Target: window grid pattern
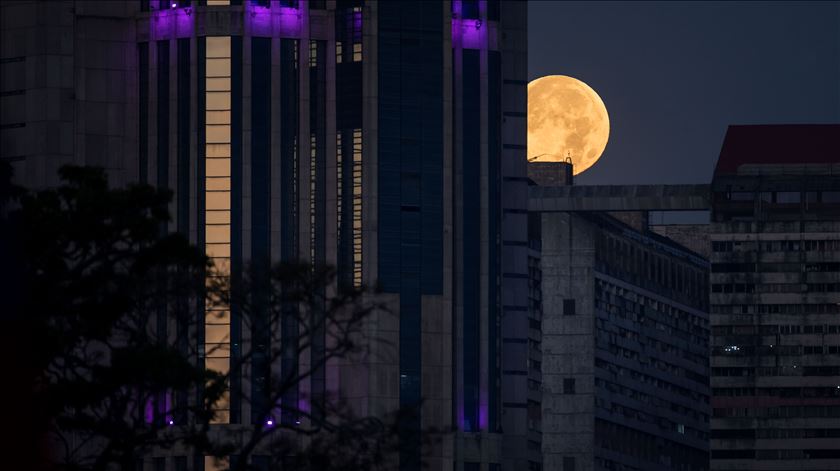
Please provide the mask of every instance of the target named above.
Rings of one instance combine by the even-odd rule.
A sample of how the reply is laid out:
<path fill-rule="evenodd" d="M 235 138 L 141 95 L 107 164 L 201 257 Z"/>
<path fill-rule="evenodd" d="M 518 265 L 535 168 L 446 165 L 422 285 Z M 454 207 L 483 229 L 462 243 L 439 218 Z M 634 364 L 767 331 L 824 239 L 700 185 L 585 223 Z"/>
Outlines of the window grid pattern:
<path fill-rule="evenodd" d="M 337 191 L 337 232 L 339 240 L 338 246 L 341 246 L 341 241 L 343 218 L 343 170 L 343 153 L 341 132 L 336 135 L 336 163 L 337 173 L 336 177 Z"/>
<path fill-rule="evenodd" d="M 309 47 L 309 67 L 317 67 L 318 53 L 317 40 L 310 40 Z"/>
<path fill-rule="evenodd" d="M 363 257 L 362 234 L 362 192 L 363 188 L 362 181 L 363 174 L 362 149 L 362 133 L 360 128 L 353 131 L 353 193 L 352 197 L 353 205 L 353 282 L 355 287 L 361 287 L 362 283 L 362 261 Z"/>
<path fill-rule="evenodd" d="M 336 63 L 351 62 L 362 62 L 363 58 L 362 27 L 362 6 L 357 6 L 345 11 L 344 20 L 344 30 L 346 34 L 341 36 L 349 41 L 349 48 L 345 48 L 345 43 L 340 39 L 335 42 L 336 59 Z"/>
<path fill-rule="evenodd" d="M 317 243 L 316 236 L 316 214 L 317 210 L 316 206 L 317 192 L 317 136 L 313 132 L 310 137 L 310 174 L 309 197 L 310 246 L 310 261 L 313 271 L 316 265 L 316 247 Z"/>
<path fill-rule="evenodd" d="M 212 281 L 225 283 L 230 276 L 231 233 L 231 37 L 206 37 L 205 99 L 205 210 L 205 250 L 216 270 L 209 276 L 220 278 Z M 219 300 L 209 300 L 205 312 L 205 367 L 226 375 L 230 370 L 230 307 Z M 229 400 L 226 395 L 216 406 L 216 416 L 213 423 L 228 423 L 230 416 Z"/>

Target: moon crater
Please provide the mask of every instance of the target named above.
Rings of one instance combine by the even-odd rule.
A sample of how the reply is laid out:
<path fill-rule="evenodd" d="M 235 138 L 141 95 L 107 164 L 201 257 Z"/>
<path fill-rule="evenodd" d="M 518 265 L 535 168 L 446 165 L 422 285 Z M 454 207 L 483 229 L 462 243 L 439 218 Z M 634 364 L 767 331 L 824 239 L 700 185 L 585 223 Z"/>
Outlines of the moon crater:
<path fill-rule="evenodd" d="M 568 156 L 572 160 L 574 174 L 579 174 L 594 165 L 605 150 L 609 135 L 609 117 L 604 103 L 595 91 L 583 82 L 571 77 L 559 75 L 540 77 L 530 82 L 528 86 L 528 133 L 527 152 L 530 161 L 564 161 Z"/>

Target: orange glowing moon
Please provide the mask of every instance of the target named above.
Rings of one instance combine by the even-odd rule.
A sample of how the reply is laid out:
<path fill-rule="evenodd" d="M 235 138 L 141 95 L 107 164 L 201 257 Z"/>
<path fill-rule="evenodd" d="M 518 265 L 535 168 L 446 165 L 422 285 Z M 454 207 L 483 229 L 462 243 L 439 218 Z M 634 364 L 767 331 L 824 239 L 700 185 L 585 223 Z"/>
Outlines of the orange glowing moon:
<path fill-rule="evenodd" d="M 574 174 L 579 174 L 594 165 L 601 156 L 607 145 L 609 134 L 609 117 L 603 101 L 593 89 L 583 82 L 571 77 L 559 75 L 552 75 L 535 79 L 528 84 L 528 129 L 527 152 L 529 161 L 565 161 L 568 155 L 572 161 Z"/>

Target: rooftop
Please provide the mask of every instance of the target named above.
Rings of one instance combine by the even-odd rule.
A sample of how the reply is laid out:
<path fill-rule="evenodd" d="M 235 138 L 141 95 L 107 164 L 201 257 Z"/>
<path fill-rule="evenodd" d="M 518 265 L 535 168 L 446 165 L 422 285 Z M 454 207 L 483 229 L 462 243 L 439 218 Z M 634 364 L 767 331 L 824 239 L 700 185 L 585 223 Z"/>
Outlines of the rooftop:
<path fill-rule="evenodd" d="M 733 125 L 728 128 L 715 170 L 715 175 L 735 174 L 742 165 L 769 164 L 773 165 L 792 164 L 825 164 L 840 163 L 840 124 L 792 124 L 790 125 Z"/>

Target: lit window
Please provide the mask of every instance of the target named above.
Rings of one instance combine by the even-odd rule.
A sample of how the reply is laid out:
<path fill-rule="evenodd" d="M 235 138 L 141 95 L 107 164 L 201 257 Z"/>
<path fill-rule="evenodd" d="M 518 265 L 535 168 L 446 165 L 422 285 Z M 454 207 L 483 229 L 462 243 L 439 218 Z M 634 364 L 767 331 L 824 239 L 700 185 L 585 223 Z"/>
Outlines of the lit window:
<path fill-rule="evenodd" d="M 316 244 L 316 233 L 315 229 L 316 221 L 316 193 L 317 147 L 317 138 L 313 132 L 310 139 L 310 184 L 309 199 L 310 221 L 310 263 L 314 269 L 316 260 L 315 248 Z"/>
<path fill-rule="evenodd" d="M 317 67 L 317 40 L 310 40 L 309 55 L 309 67 Z"/>
<path fill-rule="evenodd" d="M 210 456 L 205 456 L 204 461 L 204 471 L 220 471 L 225 470 L 229 468 L 229 460 L 226 458 L 217 458 Z M 213 0 L 208 0 L 208 3 Z"/>
<path fill-rule="evenodd" d="M 337 224 L 339 237 L 340 237 L 342 224 L 342 212 L 343 176 L 342 155 L 341 134 L 338 132 L 336 142 L 336 157 L 337 179 L 337 200 L 339 203 L 337 206 Z"/>
<path fill-rule="evenodd" d="M 229 37 L 206 37 L 205 99 L 205 196 L 205 252 L 213 263 L 215 271 L 208 280 L 225 283 L 230 274 L 231 210 L 231 50 Z M 230 311 L 223 299 L 208 300 L 205 309 L 205 367 L 226 375 L 230 369 Z M 215 405 L 216 416 L 213 423 L 229 423 L 229 405 L 227 395 Z M 208 5 L 229 3 L 208 0 Z M 207 469 L 216 469 L 212 461 Z"/>
<path fill-rule="evenodd" d="M 353 133 L 353 227 L 353 274 L 354 286 L 360 287 L 362 283 L 362 175 L 363 166 L 362 163 L 362 134 L 361 129 L 355 129 Z"/>
<path fill-rule="evenodd" d="M 361 62 L 362 60 L 362 43 L 354 43 L 353 46 L 353 61 L 356 62 Z"/>

